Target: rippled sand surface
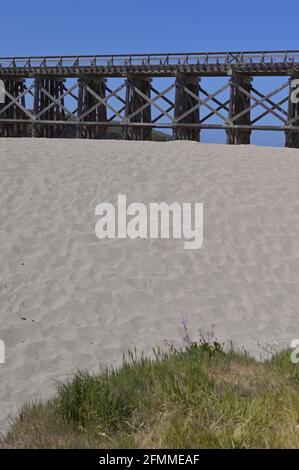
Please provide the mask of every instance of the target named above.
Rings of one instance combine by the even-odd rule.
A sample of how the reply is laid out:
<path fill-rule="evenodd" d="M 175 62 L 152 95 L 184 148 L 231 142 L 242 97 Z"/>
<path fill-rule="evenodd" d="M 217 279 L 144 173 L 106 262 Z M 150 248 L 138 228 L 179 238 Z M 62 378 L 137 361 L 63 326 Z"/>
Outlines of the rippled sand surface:
<path fill-rule="evenodd" d="M 257 356 L 264 355 L 270 347 L 282 348 L 299 336 L 299 150 L 201 144 L 190 142 L 148 143 L 140 142 L 21 139 L 0 139 L 0 337 L 6 344 L 6 364 L 0 364 L 0 430 L 4 430 L 21 405 L 29 400 L 49 397 L 55 389 L 55 380 L 63 381 L 76 369 L 98 370 L 106 364 L 120 364 L 124 352 L 135 347 L 147 353 L 156 345 L 163 345 L 166 340 L 180 345 L 184 333 L 181 321 L 186 320 L 192 336 L 196 339 L 201 328 L 204 333 L 213 330 L 218 338 L 233 342 L 236 347 L 244 347 Z M 185 250 L 182 240 L 99 240 L 95 235 L 95 206 L 102 201 L 117 203 L 117 194 L 126 194 L 129 202 L 204 202 L 204 242 L 201 250 Z"/>

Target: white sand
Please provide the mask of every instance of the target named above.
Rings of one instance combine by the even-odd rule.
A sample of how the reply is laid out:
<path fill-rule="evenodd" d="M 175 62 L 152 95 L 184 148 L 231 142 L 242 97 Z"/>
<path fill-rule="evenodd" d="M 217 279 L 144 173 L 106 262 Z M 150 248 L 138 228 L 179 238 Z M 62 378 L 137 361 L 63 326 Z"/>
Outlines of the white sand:
<path fill-rule="evenodd" d="M 135 346 L 147 353 L 157 344 L 163 345 L 164 340 L 181 342 L 183 336 L 182 319 L 187 321 L 194 337 L 198 337 L 198 328 L 207 333 L 214 323 L 217 336 L 243 346 L 256 355 L 265 354 L 256 342 L 283 347 L 299 335 L 299 150 L 197 144 L 192 142 L 148 143 L 140 142 L 0 139 L 0 296 L 0 338 L 6 342 L 6 364 L 0 366 L 0 429 L 5 430 L 9 419 L 25 401 L 49 397 L 55 388 L 55 380 L 65 380 L 75 368 L 97 370 L 105 364 L 119 364 L 125 351 Z M 94 215 L 95 205 L 104 201 L 116 203 L 117 193 L 127 194 L 128 202 L 186 202 L 195 201 L 204 203 L 204 247 L 200 250 L 186 251 L 181 240 L 109 240 L 101 241 L 95 237 L 94 228 L 98 218 Z"/>

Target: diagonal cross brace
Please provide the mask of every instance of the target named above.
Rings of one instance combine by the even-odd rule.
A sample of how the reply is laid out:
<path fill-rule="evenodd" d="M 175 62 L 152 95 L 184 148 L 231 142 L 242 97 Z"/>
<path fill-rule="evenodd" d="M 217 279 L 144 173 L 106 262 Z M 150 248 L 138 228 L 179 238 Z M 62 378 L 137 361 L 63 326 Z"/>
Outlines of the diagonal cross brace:
<path fill-rule="evenodd" d="M 23 107 L 21 103 L 18 102 L 18 99 L 20 99 L 28 93 L 30 92 L 30 91 L 34 86 L 35 85 L 31 85 L 30 87 L 25 90 L 19 95 L 17 97 L 13 97 L 8 91 L 4 89 L 4 94 L 10 98 L 11 102 L 7 104 L 7 105 L 0 109 L 0 115 L 14 104 L 15 104 L 31 119 L 29 120 L 34 120 L 34 115 L 27 110 L 27 109 Z"/>
<path fill-rule="evenodd" d="M 264 104 L 263 100 L 261 100 L 257 98 L 246 90 L 241 86 L 231 81 L 231 85 L 236 88 L 244 94 L 251 99 L 255 101 L 256 102 L 230 119 L 232 123 L 236 120 L 243 115 L 247 113 L 259 105 L 266 109 L 269 113 L 273 114 L 276 118 L 280 119 L 284 124 L 287 124 L 287 120 L 283 119 L 280 115 L 266 105 Z M 268 94 L 264 96 L 264 100 L 269 98 L 273 96 L 288 86 L 290 86 L 289 85 L 288 81 L 287 83 L 280 86 L 275 89 Z"/>
<path fill-rule="evenodd" d="M 106 106 L 109 109 L 114 113 L 114 116 L 118 116 L 121 120 L 123 120 L 123 116 L 119 113 L 123 110 L 116 111 L 108 102 L 109 99 L 114 96 L 118 98 L 119 99 L 117 95 L 118 92 L 125 87 L 125 84 L 123 84 L 118 87 L 112 92 L 104 98 L 101 97 L 93 90 L 87 85 L 85 89 L 97 99 L 100 101 L 94 105 L 88 110 L 79 117 L 79 121 L 81 121 L 88 115 L 97 108 L 102 105 Z"/>
<path fill-rule="evenodd" d="M 230 101 L 229 99 L 223 103 L 220 103 L 218 107 L 215 109 L 218 111 L 222 109 L 226 109 L 224 110 L 228 111 L 227 105 L 231 102 Z M 200 122 L 201 124 L 208 120 L 210 118 L 216 114 L 214 112 L 210 112 L 200 120 Z"/>
<path fill-rule="evenodd" d="M 78 84 L 79 83 L 75 83 L 73 86 L 64 93 L 57 99 L 52 96 L 48 91 L 41 87 L 40 90 L 41 91 L 53 101 L 46 108 L 42 109 L 39 113 L 34 116 L 37 121 L 40 117 L 42 115 L 50 109 L 56 104 L 57 106 L 61 106 L 62 109 L 66 112 L 68 116 L 72 116 L 76 118 L 75 114 L 70 111 L 61 103 L 62 99 L 63 99 L 75 89 L 77 88 Z"/>
<path fill-rule="evenodd" d="M 148 98 L 148 102 L 144 104 L 139 108 L 129 115 L 127 118 L 129 120 L 136 115 L 140 114 L 142 111 L 151 105 L 155 105 L 155 102 L 174 88 L 175 85 L 173 84 L 157 94 L 153 99 Z M 174 108 L 174 103 L 171 102 L 172 106 L 172 107 L 167 110 L 162 110 L 162 108 L 158 108 L 161 112 L 159 119 L 163 116 L 165 115 L 169 117 L 168 111 L 169 111 Z M 137 92 L 137 88 L 133 85 L 134 90 Z M 140 91 L 139 88 L 138 91 Z"/>
<path fill-rule="evenodd" d="M 276 109 L 286 116 L 289 114 L 280 106 L 280 105 L 287 101 L 288 100 L 288 96 L 277 103 L 268 98 L 265 98 L 265 101 L 271 105 L 274 110 L 274 108 Z M 252 91 L 257 95 L 262 98 L 264 98 L 264 95 L 253 87 L 252 86 Z"/>
<path fill-rule="evenodd" d="M 176 123 L 173 117 L 166 111 L 155 102 L 158 98 L 159 97 L 155 97 L 155 100 L 150 98 L 133 85 L 129 84 L 130 87 L 138 94 L 146 100 L 149 103 L 144 105 L 133 113 L 134 115 L 139 113 L 141 112 L 141 108 L 145 108 L 151 104 L 159 110 L 163 115 L 168 117 L 171 121 L 172 123 Z M 174 88 L 174 84 L 169 87 L 169 89 L 170 89 Z M 131 118 L 131 114 L 126 120 L 127 123 L 127 119 Z"/>
<path fill-rule="evenodd" d="M 273 103 L 272 109 L 276 108 L 284 112 L 282 113 L 287 115 L 286 111 L 280 106 L 289 100 L 289 97 L 285 97 L 277 103 Z M 265 111 L 251 121 L 252 126 L 254 124 L 264 117 L 269 114 L 268 111 Z"/>
<path fill-rule="evenodd" d="M 204 100 L 201 99 L 195 94 L 190 90 L 182 85 L 178 85 L 183 88 L 185 92 L 195 99 L 198 103 L 189 110 L 187 111 L 176 120 L 176 122 L 178 122 L 191 113 L 197 109 L 202 105 L 206 107 L 224 121 L 229 123 L 231 122 L 226 119 L 228 118 L 207 103 L 216 96 L 226 89 L 230 86 L 229 83 L 228 83 L 223 86 L 214 92 L 215 93 L 209 94 L 207 93 L 208 97 Z"/>

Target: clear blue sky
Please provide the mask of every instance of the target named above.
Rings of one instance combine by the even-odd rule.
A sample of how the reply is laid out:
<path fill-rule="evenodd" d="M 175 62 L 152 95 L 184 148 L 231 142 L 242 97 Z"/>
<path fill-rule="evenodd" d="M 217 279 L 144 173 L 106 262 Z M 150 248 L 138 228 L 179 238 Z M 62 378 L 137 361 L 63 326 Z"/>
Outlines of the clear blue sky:
<path fill-rule="evenodd" d="M 1 55 L 115 53 L 165 51 L 173 52 L 188 51 L 255 49 L 299 49 L 298 32 L 299 3 L 294 0 L 273 1 L 265 0 L 252 0 L 248 2 L 233 0 L 187 0 L 183 1 L 169 0 L 112 0 L 108 1 L 94 0 L 52 0 L 45 2 L 38 0 L 16 0 L 1 3 Z"/>
<path fill-rule="evenodd" d="M 170 0 L 114 0 L 110 1 L 92 0 L 52 0 L 45 2 L 38 0 L 15 0 L 1 4 L 1 31 L 1 56 L 19 55 L 82 54 L 157 52 L 203 51 L 236 50 L 299 49 L 298 30 L 299 3 L 294 0 L 275 1 L 263 0 L 252 0 L 246 4 L 236 0 L 188 0 L 184 1 Z"/>

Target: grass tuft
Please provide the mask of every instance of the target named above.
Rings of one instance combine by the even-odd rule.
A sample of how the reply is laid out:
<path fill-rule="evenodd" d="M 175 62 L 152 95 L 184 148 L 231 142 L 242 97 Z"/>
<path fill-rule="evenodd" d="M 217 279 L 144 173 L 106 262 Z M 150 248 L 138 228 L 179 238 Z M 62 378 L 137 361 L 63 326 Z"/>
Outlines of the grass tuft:
<path fill-rule="evenodd" d="M 82 448 L 86 447 L 111 448 L 272 448 L 299 448 L 299 370 L 291 361 L 289 350 L 274 355 L 269 361 L 258 362 L 247 354 L 231 350 L 224 352 L 222 345 L 214 339 L 202 339 L 198 342 L 192 342 L 186 328 L 183 348 L 177 350 L 171 345 L 167 351 L 156 350 L 153 359 L 138 356 L 135 352 L 127 354 L 120 369 L 107 369 L 100 375 L 91 374 L 86 371 L 78 372 L 64 385 L 59 385 L 55 398 L 45 403 L 33 403 L 24 407 L 6 435 L 2 437 L 2 448 Z"/>

